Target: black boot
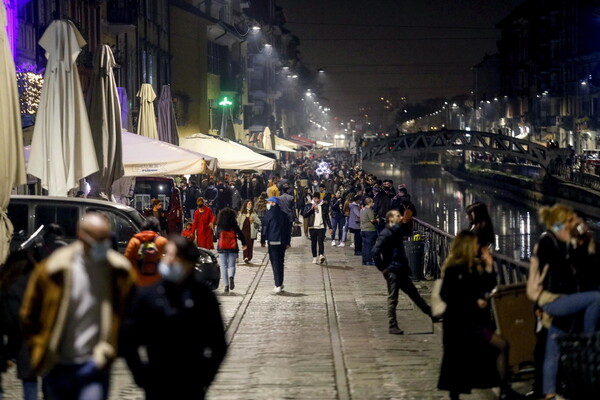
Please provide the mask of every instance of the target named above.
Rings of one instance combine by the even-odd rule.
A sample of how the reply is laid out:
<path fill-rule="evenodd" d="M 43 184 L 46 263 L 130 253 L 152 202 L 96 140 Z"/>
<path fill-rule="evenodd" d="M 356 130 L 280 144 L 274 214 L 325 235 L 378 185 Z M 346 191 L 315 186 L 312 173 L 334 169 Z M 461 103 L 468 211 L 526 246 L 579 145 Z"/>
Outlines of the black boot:
<path fill-rule="evenodd" d="M 390 326 L 388 331 L 390 335 L 391 334 L 398 335 L 403 335 L 404 332 L 397 326 Z"/>
<path fill-rule="evenodd" d="M 500 392 L 499 400 L 526 400 L 528 396 L 519 393 L 513 390 L 510 386 L 505 386 L 507 387 L 501 387 Z"/>

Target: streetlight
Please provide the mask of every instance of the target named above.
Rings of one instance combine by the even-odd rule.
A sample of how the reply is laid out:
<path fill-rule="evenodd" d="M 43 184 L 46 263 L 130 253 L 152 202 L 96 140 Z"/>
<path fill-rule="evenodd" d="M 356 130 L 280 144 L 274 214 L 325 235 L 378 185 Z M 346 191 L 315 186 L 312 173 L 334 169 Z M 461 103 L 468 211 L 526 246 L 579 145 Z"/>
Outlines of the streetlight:
<path fill-rule="evenodd" d="M 227 133 L 226 134 L 227 128 L 227 118 L 226 114 L 228 111 L 228 107 L 230 107 L 233 103 L 226 97 L 224 97 L 223 100 L 218 103 L 222 108 L 222 118 L 220 134 L 221 137 L 226 137 Z"/>

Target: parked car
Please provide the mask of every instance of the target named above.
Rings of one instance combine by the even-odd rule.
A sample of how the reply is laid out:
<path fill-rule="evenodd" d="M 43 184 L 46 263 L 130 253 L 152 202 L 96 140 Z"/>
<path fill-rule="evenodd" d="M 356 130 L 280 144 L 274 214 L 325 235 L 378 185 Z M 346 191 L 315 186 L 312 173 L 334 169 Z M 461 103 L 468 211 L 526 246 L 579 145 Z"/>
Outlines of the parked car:
<path fill-rule="evenodd" d="M 21 244 L 33 235 L 40 226 L 55 223 L 59 225 L 64 229 L 66 242 L 71 242 L 77 239 L 77 225 L 86 212 L 103 212 L 109 219 L 112 230 L 115 234 L 119 251 L 123 253 L 130 238 L 136 233 L 140 232 L 144 218 L 136 209 L 117 203 L 91 199 L 20 195 L 11 196 L 7 214 L 14 227 L 14 232 L 10 247 L 11 251 L 17 250 Z M 196 265 L 196 272 L 200 279 L 213 289 L 218 287 L 220 279 L 220 268 L 216 256 L 209 250 L 200 248 L 200 256 Z"/>

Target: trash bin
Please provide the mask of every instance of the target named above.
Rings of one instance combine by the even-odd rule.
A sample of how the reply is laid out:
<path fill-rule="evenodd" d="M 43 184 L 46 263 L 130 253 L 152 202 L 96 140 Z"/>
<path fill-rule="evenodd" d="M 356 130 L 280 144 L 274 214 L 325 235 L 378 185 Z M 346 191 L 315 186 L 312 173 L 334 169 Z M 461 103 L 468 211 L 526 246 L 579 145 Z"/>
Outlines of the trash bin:
<path fill-rule="evenodd" d="M 424 253 L 425 243 L 422 241 L 405 241 L 404 244 L 406 254 L 411 272 L 411 279 L 414 281 L 418 281 L 423 279 Z"/>

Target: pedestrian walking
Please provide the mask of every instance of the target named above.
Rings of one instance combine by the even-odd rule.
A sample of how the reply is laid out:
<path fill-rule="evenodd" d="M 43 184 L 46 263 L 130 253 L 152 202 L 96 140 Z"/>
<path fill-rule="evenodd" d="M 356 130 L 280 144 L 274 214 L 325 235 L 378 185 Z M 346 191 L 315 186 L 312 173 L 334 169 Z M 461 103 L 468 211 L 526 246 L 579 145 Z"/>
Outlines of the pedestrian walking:
<path fill-rule="evenodd" d="M 291 194 L 291 189 L 288 184 L 284 184 L 282 188 L 282 193 L 279 197 L 279 206 L 282 211 L 288 216 L 290 229 L 291 229 L 293 223 L 295 219 L 295 214 L 294 209 L 295 207 L 294 202 L 294 198 Z"/>
<path fill-rule="evenodd" d="M 305 187 L 304 190 L 304 194 L 302 198 L 302 207 L 301 214 L 303 213 L 306 206 L 312 202 L 313 194 L 312 189 L 309 187 Z M 309 239 L 310 239 L 308 228 L 308 221 L 307 219 L 303 217 L 303 228 L 304 236 Z"/>
<path fill-rule="evenodd" d="M 267 206 L 268 210 L 264 217 L 261 234 L 261 246 L 264 247 L 268 242 L 268 252 L 272 267 L 275 283 L 274 292 L 279 293 L 283 291 L 284 287 L 284 267 L 285 251 L 290 247 L 291 237 L 291 232 L 287 227 L 288 218 L 280 209 L 278 205 L 279 199 L 276 197 L 271 197 L 267 199 Z"/>
<path fill-rule="evenodd" d="M 258 197 L 255 206 L 254 204 L 255 211 L 257 215 L 261 221 L 261 224 L 264 220 L 264 217 L 267 211 L 267 197 L 268 199 L 266 192 L 262 192 Z"/>
<path fill-rule="evenodd" d="M 377 228 L 379 220 L 376 216 L 374 211 L 372 208 L 374 202 L 371 198 L 366 198 L 364 207 L 360 211 L 360 233 L 362 241 L 362 265 L 375 265 L 372 256 L 372 249 L 377 239 Z"/>
<path fill-rule="evenodd" d="M 196 210 L 196 204 L 197 198 L 201 196 L 201 192 L 195 180 L 190 180 L 189 185 L 185 190 L 185 198 L 184 202 L 185 212 L 185 218 L 193 219 L 195 208 Z"/>
<path fill-rule="evenodd" d="M 194 213 L 194 217 L 192 227 L 193 232 L 194 230 L 197 246 L 208 249 L 213 249 L 213 226 L 215 221 L 215 217 L 212 211 L 212 209 L 206 206 L 202 197 L 197 198 L 197 207 Z"/>
<path fill-rule="evenodd" d="M 388 294 L 388 298 L 387 302 L 388 308 L 389 330 L 389 334 L 403 334 L 397 323 L 396 313 L 399 291 L 401 290 L 409 296 L 409 297 L 422 312 L 431 317 L 431 308 L 420 295 L 409 276 L 410 270 L 404 249 L 400 225 L 402 217 L 397 210 L 390 210 L 386 215 L 387 226 L 382 230 L 377 239 L 372 251 L 374 261 L 377 268 L 382 272 L 387 284 Z"/>
<path fill-rule="evenodd" d="M 325 254 L 324 242 L 327 229 L 331 229 L 331 223 L 329 213 L 329 204 L 322 200 L 319 193 L 315 193 L 313 196 L 312 202 L 306 205 L 302 215 L 307 221 L 311 242 L 311 250 L 313 258 L 312 262 L 321 264 L 325 262 Z"/>
<path fill-rule="evenodd" d="M 509 378 L 508 359 L 509 345 L 505 339 L 496 334 L 490 310 L 489 296 L 496 284 L 496 275 L 493 269 L 493 259 L 488 248 L 479 246 L 477 236 L 470 231 L 462 231 L 453 240 L 449 254 L 443 265 L 443 278 L 440 296 L 447 306 L 443 316 L 443 355 L 438 385 L 438 389 L 449 391 L 451 400 L 458 400 L 461 393 L 470 393 L 472 388 L 484 388 L 500 386 L 500 400 L 515 400 L 525 398 L 511 389 Z"/>
<path fill-rule="evenodd" d="M 243 250 L 247 249 L 245 236 L 239 227 L 236 218 L 236 214 L 233 209 L 226 207 L 220 211 L 217 217 L 217 251 L 219 255 L 221 274 L 224 285 L 224 293 L 228 293 L 235 288 L 235 283 L 236 261 L 239 251 L 237 240 L 241 240 Z"/>
<path fill-rule="evenodd" d="M 238 225 L 241 229 L 246 241 L 246 249 L 243 250 L 243 259 L 245 263 L 249 263 L 253 257 L 253 252 L 254 242 L 256 239 L 261 228 L 261 220 L 255 212 L 254 212 L 252 200 L 246 200 L 242 206 L 242 208 L 237 218 Z"/>
<path fill-rule="evenodd" d="M 343 205 L 343 201 L 341 197 L 341 193 L 338 189 L 335 194 L 331 201 L 330 209 L 332 226 L 331 233 L 331 246 L 335 246 L 343 243 L 343 231 L 345 223 L 345 219 L 344 214 L 342 210 Z M 336 230 L 338 233 L 337 237 L 339 242 L 336 242 Z"/>
<path fill-rule="evenodd" d="M 160 230 L 159 221 L 153 217 L 148 217 L 142 225 L 141 232 L 134 234 L 128 243 L 124 254 L 129 260 L 136 274 L 139 286 L 147 286 L 155 283 L 160 280 L 160 275 L 158 271 L 158 264 L 164 252 L 164 248 L 167 242 L 166 238 L 160 235 Z"/>
<path fill-rule="evenodd" d="M 111 229 L 105 217 L 96 213 L 87 213 L 78 226 L 78 240 L 57 250 L 35 268 L 29 280 L 20 314 L 23 333 L 31 353 L 31 366 L 35 374 L 45 374 L 45 385 L 49 400 L 77 399 L 96 400 L 107 399 L 111 362 L 116 355 L 121 324 L 135 287 L 135 274 L 128 259 L 111 249 Z"/>
<path fill-rule="evenodd" d="M 156 285 L 141 288 L 133 303 L 124 328 L 123 353 L 137 385 L 144 389 L 147 400 L 183 399 L 204 399 L 206 391 L 212 382 L 226 354 L 226 345 L 222 319 L 217 300 L 212 291 L 200 281 L 194 270 L 195 262 L 201 254 L 195 244 L 180 236 L 171 236 L 165 248 L 165 254 L 159 267 L 162 278 Z M 141 359 L 140 352 L 145 347 L 146 360 Z"/>
<path fill-rule="evenodd" d="M 38 396 L 38 380 L 31 370 L 30 359 L 30 354 L 24 341 L 19 318 L 19 310 L 22 304 L 26 287 L 30 276 L 35 266 L 35 259 L 26 251 L 17 251 L 10 254 L 0 272 L 0 326 L 3 332 L 0 336 L 2 347 L 6 343 L 5 351 L 1 360 L 3 367 L 12 362 L 16 362 L 17 377 L 22 383 L 24 400 L 36 400 Z"/>

